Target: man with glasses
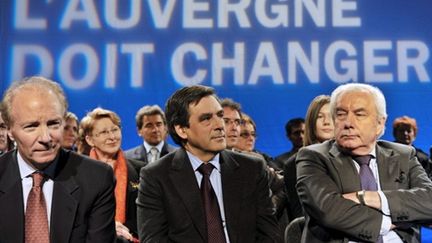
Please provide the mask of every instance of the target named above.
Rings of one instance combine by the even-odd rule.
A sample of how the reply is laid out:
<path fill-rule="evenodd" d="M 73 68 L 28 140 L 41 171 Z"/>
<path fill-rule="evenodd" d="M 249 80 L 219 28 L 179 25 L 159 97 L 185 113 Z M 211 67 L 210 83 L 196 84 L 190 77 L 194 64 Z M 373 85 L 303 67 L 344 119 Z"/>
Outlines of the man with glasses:
<path fill-rule="evenodd" d="M 130 149 L 125 152 L 126 157 L 130 159 L 134 159 L 142 161 L 146 165 L 164 156 L 169 153 L 174 151 L 176 148 L 168 144 L 165 140 L 167 136 L 167 132 L 166 121 L 164 113 L 161 108 L 157 105 L 150 106 L 145 106 L 139 109 L 135 117 L 136 121 L 136 125 L 138 134 L 143 140 L 142 144 Z"/>

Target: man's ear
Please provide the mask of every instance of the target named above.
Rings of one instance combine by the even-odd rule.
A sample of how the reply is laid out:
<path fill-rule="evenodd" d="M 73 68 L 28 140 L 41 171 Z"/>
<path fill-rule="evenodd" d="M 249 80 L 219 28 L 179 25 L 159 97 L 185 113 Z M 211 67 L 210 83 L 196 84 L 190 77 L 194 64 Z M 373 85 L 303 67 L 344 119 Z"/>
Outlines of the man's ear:
<path fill-rule="evenodd" d="M 379 128 L 377 132 L 377 135 L 380 135 L 384 129 L 386 121 L 386 119 L 387 118 L 383 117 L 379 119 L 378 118 L 378 122 Z"/>
<path fill-rule="evenodd" d="M 11 131 L 9 128 L 8 133 L 8 137 L 13 141 L 15 141 L 14 136 L 13 136 Z"/>
<path fill-rule="evenodd" d="M 183 139 L 187 139 L 186 127 L 182 127 L 179 125 L 175 125 L 174 127 L 177 134 L 179 136 Z"/>

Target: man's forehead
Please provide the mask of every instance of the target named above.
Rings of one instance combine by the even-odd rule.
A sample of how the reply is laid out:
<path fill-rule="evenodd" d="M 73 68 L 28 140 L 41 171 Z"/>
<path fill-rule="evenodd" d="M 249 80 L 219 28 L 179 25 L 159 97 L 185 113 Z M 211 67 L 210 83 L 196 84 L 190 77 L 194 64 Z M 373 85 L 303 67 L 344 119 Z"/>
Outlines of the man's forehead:
<path fill-rule="evenodd" d="M 233 117 L 240 118 L 240 113 L 238 112 L 239 111 L 230 107 L 223 107 L 224 113 L 224 117 L 228 117 L 227 116 Z"/>
<path fill-rule="evenodd" d="M 143 117 L 143 121 L 146 123 L 151 122 L 155 120 L 160 121 L 158 120 L 162 121 L 162 118 L 160 114 L 155 114 L 151 115 L 144 115 Z M 152 121 L 149 120 L 151 119 Z"/>

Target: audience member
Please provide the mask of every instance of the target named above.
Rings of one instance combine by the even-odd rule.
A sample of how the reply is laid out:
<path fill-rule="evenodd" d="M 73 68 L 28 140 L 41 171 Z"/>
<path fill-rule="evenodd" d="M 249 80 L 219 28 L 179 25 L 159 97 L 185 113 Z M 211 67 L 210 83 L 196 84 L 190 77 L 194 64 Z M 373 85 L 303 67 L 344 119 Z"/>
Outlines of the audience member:
<path fill-rule="evenodd" d="M 297 187 L 300 199 L 307 216 L 302 242 L 418 242 L 418 223 L 432 220 L 432 183 L 416 158 L 414 148 L 396 143 L 376 140 L 384 133 L 386 117 L 386 104 L 384 96 L 379 89 L 366 84 L 354 83 L 348 83 L 340 86 L 334 90 L 331 96 L 330 108 L 335 128 L 335 140 L 326 141 L 320 144 L 311 145 L 300 149 L 297 155 Z"/>
<path fill-rule="evenodd" d="M 223 119 L 225 123 L 226 145 L 228 150 L 229 149 L 233 149 L 236 145 L 238 141 L 240 133 L 241 113 L 241 105 L 238 103 L 229 98 L 224 98 L 226 99 L 221 100 L 221 105 L 223 109 L 224 113 L 224 115 Z"/>
<path fill-rule="evenodd" d="M 92 242 L 115 242 L 114 208 L 115 204 L 113 188 L 115 184 L 112 168 L 104 164 L 61 148 L 64 120 L 67 109 L 67 102 L 63 91 L 57 83 L 41 77 L 31 77 L 25 80 L 13 83 L 4 95 L 1 113 L 4 121 L 10 130 L 10 134 L 17 144 L 17 150 L 11 151 L 0 157 L 0 242 L 69 242 L 73 243 Z"/>
<path fill-rule="evenodd" d="M 234 151 L 239 151 L 262 159 L 266 162 L 269 175 L 269 184 L 272 194 L 271 198 L 276 211 L 275 215 L 279 221 L 279 225 L 281 229 L 281 233 L 283 234 L 286 225 L 288 221 L 287 215 L 285 211 L 286 199 L 286 193 L 285 195 L 283 176 L 281 175 L 281 171 L 275 170 L 275 168 L 273 160 L 270 156 L 255 149 L 255 143 L 257 136 L 256 125 L 252 118 L 248 115 L 244 113 L 241 113 L 242 121 L 240 127 L 240 135 Z"/>
<path fill-rule="evenodd" d="M 137 201 L 138 211 L 138 225 L 141 242 L 280 242 L 280 237 L 269 194 L 269 189 L 267 175 L 263 161 L 257 158 L 226 150 L 226 142 L 224 122 L 224 111 L 212 89 L 204 86 L 191 86 L 182 88 L 174 93 L 167 102 L 165 111 L 168 123 L 168 130 L 173 139 L 181 148 L 176 151 L 145 167 L 141 171 L 140 189 Z"/>
<path fill-rule="evenodd" d="M 304 140 L 305 120 L 302 118 L 295 118 L 288 121 L 285 126 L 286 135 L 287 137 L 290 141 L 292 145 L 292 146 L 291 150 L 282 154 L 277 156 L 275 159 L 275 161 L 277 165 L 280 169 L 283 169 L 283 166 L 289 158 L 293 155 L 303 146 Z"/>
<path fill-rule="evenodd" d="M 136 241 L 137 234 L 136 217 L 136 206 L 135 201 L 137 197 L 139 180 L 139 171 L 142 166 L 142 162 L 130 159 L 126 159 L 120 147 L 122 142 L 121 123 L 119 116 L 112 111 L 100 108 L 95 108 L 86 115 L 86 117 L 80 125 L 84 133 L 86 141 L 92 148 L 89 155 L 92 158 L 103 162 L 109 165 L 113 168 L 116 180 L 115 193 L 116 208 L 115 209 L 115 221 L 117 237 L 117 242 Z"/>
<path fill-rule="evenodd" d="M 332 119 L 330 113 L 330 109 L 329 105 L 330 101 L 330 97 L 325 95 L 320 95 L 313 99 L 308 108 L 305 119 L 304 140 L 304 146 L 323 142 L 334 137 L 334 128 Z M 288 159 L 284 165 L 284 178 L 287 196 L 287 200 L 288 216 L 291 221 L 296 218 L 304 215 L 302 207 L 299 200 L 296 188 L 296 183 L 297 179 L 296 174 L 296 157 L 295 154 Z"/>
<path fill-rule="evenodd" d="M 416 120 L 410 117 L 406 116 L 396 118 L 393 122 L 393 135 L 395 139 L 395 142 L 404 144 L 409 145 L 414 147 L 416 151 L 416 156 L 419 161 L 429 176 L 431 176 L 431 162 L 429 158 L 429 155 L 424 152 L 420 149 L 414 146 L 413 143 L 417 135 L 418 129 L 417 125 Z"/>
<path fill-rule="evenodd" d="M 90 154 L 91 146 L 87 143 L 86 138 L 86 134 L 84 130 L 81 125 L 79 127 L 78 134 L 78 138 L 76 142 L 77 152 L 80 154 L 86 155 L 88 156 Z M 89 123 L 89 121 L 86 121 L 91 118 L 86 116 L 84 117 L 83 117 L 79 123 L 80 124 L 85 124 Z"/>
<path fill-rule="evenodd" d="M 67 112 L 66 116 L 65 117 L 65 124 L 63 134 L 63 139 L 62 144 L 61 144 L 63 148 L 71 150 L 76 151 L 76 143 L 78 139 L 78 126 L 79 128 L 78 118 L 75 114 L 71 112 Z"/>
<path fill-rule="evenodd" d="M 175 147 L 171 146 L 165 141 L 167 136 L 167 132 L 166 121 L 164 113 L 158 105 L 151 106 L 145 106 L 139 109 L 135 117 L 137 130 L 138 134 L 143 140 L 142 144 L 129 150 L 125 151 L 126 158 L 136 159 L 142 161 L 146 166 L 149 162 L 153 162 L 158 159 L 175 150 Z"/>
<path fill-rule="evenodd" d="M 1 112 L 0 114 L 0 156 L 10 150 L 13 149 L 14 145 L 13 141 L 9 138 L 8 133 L 8 128 L 5 123 L 1 116 Z M 1 103 L 0 106 L 1 107 Z M 1 111 L 1 108 L 0 109 Z"/>

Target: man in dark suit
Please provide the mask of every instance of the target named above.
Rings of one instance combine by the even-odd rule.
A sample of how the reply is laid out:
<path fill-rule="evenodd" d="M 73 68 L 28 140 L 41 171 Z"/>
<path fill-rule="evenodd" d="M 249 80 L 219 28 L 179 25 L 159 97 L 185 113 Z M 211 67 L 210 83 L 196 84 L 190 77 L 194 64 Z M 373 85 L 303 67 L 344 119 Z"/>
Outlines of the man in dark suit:
<path fill-rule="evenodd" d="M 72 152 L 61 149 L 61 143 L 65 116 L 67 109 L 67 103 L 63 92 L 58 84 L 40 77 L 32 77 L 27 80 L 15 83 L 7 90 L 4 96 L 1 111 L 4 120 L 8 126 L 10 135 L 17 145 L 17 149 L 7 153 L 0 158 L 0 242 L 72 242 L 76 243 L 89 242 L 115 242 L 114 210 L 115 203 L 113 190 L 115 183 L 112 169 L 108 165 L 95 161 Z M 35 224 L 32 220 L 36 214 L 39 222 Z M 36 177 L 41 178 L 43 183 L 39 186 Z M 41 199 L 37 201 L 32 200 L 36 194 Z"/>
<path fill-rule="evenodd" d="M 280 238 L 270 196 L 267 176 L 264 161 L 253 157 L 226 150 L 226 142 L 223 117 L 223 110 L 213 89 L 203 86 L 193 86 L 183 88 L 175 92 L 168 100 L 166 106 L 166 113 L 169 132 L 175 142 L 182 148 L 164 157 L 158 161 L 145 167 L 141 171 L 139 192 L 137 201 L 138 211 L 138 227 L 141 242 L 229 242 L 233 243 L 254 242 L 279 242 Z M 216 199 L 211 203 L 207 204 L 208 197 L 205 191 L 206 185 L 211 188 L 209 193 Z M 211 175 L 200 172 L 202 167 L 212 167 Z M 209 204 L 216 207 L 215 211 L 208 212 Z M 211 182 L 206 184 L 205 178 Z"/>
<path fill-rule="evenodd" d="M 139 109 L 135 117 L 138 135 L 142 137 L 143 143 L 140 145 L 125 151 L 125 156 L 130 159 L 134 159 L 142 161 L 144 164 L 144 166 L 153 160 L 156 160 L 177 149 L 166 142 L 167 130 L 165 114 L 158 105 L 153 105 L 151 106 L 145 106 Z M 155 150 L 153 155 L 152 153 L 152 149 Z"/>
<path fill-rule="evenodd" d="M 285 125 L 285 130 L 287 138 L 289 139 L 292 145 L 292 146 L 291 150 L 283 153 L 275 157 L 275 163 L 279 169 L 283 169 L 285 164 L 291 156 L 295 155 L 300 148 L 303 147 L 304 139 L 305 126 L 305 122 L 304 118 L 293 118 L 288 121 Z"/>
<path fill-rule="evenodd" d="M 335 140 L 328 141 L 321 144 L 308 146 L 299 150 L 296 160 L 297 164 L 297 190 L 307 216 L 302 242 L 419 242 L 418 235 L 418 224 L 432 219 L 432 183 L 419 163 L 415 155 L 415 151 L 412 147 L 385 141 L 376 141 L 384 132 L 385 122 L 387 117 L 385 99 L 380 90 L 370 85 L 355 83 L 351 83 L 340 86 L 332 92 L 330 107 L 335 126 Z"/>

